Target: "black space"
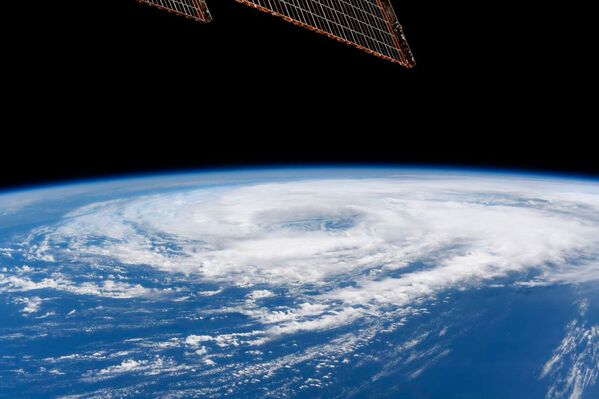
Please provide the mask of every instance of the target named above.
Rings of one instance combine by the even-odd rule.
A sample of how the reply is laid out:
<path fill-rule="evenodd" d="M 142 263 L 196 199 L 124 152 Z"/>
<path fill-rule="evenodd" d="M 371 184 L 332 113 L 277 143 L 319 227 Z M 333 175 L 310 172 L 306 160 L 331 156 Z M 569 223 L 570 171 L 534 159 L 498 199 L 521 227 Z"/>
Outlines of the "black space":
<path fill-rule="evenodd" d="M 21 2 L 17 11 L 3 14 L 4 38 L 4 121 L 0 185 L 7 188 L 67 179 L 178 169 L 290 163 L 381 163 L 451 165 L 599 175 L 595 124 L 590 116 L 594 110 L 583 45 L 572 38 L 578 34 L 564 10 L 536 1 L 470 1 L 392 0 L 419 65 L 410 71 L 229 0 L 208 0 L 215 21 L 210 24 L 197 23 L 129 0 L 65 0 L 40 4 Z"/>

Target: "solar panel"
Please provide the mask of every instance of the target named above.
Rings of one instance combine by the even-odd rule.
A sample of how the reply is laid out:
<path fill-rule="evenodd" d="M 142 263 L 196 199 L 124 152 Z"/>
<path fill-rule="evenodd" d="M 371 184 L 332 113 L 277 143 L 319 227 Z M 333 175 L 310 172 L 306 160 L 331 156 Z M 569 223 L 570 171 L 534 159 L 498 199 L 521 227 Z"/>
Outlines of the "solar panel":
<path fill-rule="evenodd" d="M 287 21 L 335 39 L 387 60 L 398 63 L 406 67 L 412 67 L 416 64 L 390 0 L 235 0 L 238 2 L 282 18 Z M 204 0 L 138 0 L 138 1 L 203 22 L 210 22 L 212 18 Z"/>
<path fill-rule="evenodd" d="M 335 39 L 387 60 L 398 63 L 406 67 L 413 67 L 415 62 L 410 49 L 392 6 L 389 0 L 235 0 L 241 3 L 282 18 L 287 21 Z"/>
<path fill-rule="evenodd" d="M 205 0 L 137 0 L 140 2 L 168 11 L 203 22 L 210 22 L 212 18 L 205 2 Z"/>

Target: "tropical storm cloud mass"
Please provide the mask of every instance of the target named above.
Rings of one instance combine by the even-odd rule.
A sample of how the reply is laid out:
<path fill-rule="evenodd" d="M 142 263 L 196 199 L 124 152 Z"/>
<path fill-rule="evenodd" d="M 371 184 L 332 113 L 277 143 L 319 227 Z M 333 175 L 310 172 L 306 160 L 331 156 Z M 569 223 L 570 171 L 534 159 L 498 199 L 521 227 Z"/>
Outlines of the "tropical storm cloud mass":
<path fill-rule="evenodd" d="M 599 326 L 599 184 L 586 180 L 503 174 L 387 169 L 298 169 L 170 176 L 91 183 L 0 195 L 0 305 L 5 316 L 0 326 L 0 392 L 40 398 L 47 390 L 55 397 L 398 397 L 493 397 L 590 398 L 598 394 Z"/>

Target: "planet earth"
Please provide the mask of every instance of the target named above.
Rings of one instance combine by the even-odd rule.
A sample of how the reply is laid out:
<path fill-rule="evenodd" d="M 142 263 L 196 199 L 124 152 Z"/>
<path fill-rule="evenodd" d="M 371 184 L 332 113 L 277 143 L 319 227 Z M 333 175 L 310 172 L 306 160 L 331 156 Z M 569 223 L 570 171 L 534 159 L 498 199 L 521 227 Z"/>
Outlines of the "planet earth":
<path fill-rule="evenodd" d="M 590 178 L 465 170 L 366 167 L 344 168 L 287 168 L 230 170 L 85 181 L 0 194 L 0 398 L 492 398 L 599 398 L 599 182 Z"/>

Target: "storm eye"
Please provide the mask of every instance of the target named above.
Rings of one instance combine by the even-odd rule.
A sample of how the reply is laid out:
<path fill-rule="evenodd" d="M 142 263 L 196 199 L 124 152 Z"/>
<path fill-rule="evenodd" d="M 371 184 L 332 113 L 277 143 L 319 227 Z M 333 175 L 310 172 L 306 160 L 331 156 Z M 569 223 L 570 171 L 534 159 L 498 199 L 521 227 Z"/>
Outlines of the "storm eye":
<path fill-rule="evenodd" d="M 316 231 L 325 231 L 346 230 L 355 226 L 356 220 L 351 217 L 342 217 L 328 216 L 322 215 L 324 216 L 318 216 L 311 218 L 292 220 L 278 225 L 279 228 L 295 230 Z"/>
<path fill-rule="evenodd" d="M 333 210 L 308 208 L 294 208 L 287 210 L 265 211 L 258 216 L 258 224 L 263 228 L 270 230 L 314 231 L 326 231 L 331 232 L 348 230 L 356 226 L 365 217 L 362 213 L 352 209 Z"/>

